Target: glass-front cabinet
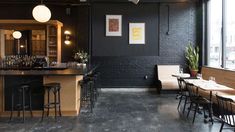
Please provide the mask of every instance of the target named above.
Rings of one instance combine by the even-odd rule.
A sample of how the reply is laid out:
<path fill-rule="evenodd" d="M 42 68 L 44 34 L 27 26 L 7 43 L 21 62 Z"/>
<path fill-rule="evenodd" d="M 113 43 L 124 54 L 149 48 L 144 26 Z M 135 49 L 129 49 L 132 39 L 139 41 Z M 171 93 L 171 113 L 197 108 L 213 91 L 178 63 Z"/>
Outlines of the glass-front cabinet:
<path fill-rule="evenodd" d="M 63 25 L 62 23 L 56 20 L 50 20 L 49 22 L 45 23 L 39 23 L 33 20 L 0 20 L 0 55 L 2 59 L 6 57 L 7 56 L 31 56 L 46 57 L 48 58 L 50 63 L 55 62 L 59 63 L 60 61 L 61 63 L 61 28 Z"/>
<path fill-rule="evenodd" d="M 45 30 L 32 30 L 31 41 L 32 39 L 31 44 L 31 51 L 32 55 L 46 56 L 46 34 Z"/>
<path fill-rule="evenodd" d="M 55 26 L 48 25 L 47 28 L 47 45 L 48 43 L 47 48 L 47 54 L 49 58 L 50 62 L 51 60 L 52 62 L 57 60 L 58 58 L 57 59 L 58 51 L 58 46 L 57 42 L 58 44 L 57 36 L 57 32 L 58 32 Z"/>

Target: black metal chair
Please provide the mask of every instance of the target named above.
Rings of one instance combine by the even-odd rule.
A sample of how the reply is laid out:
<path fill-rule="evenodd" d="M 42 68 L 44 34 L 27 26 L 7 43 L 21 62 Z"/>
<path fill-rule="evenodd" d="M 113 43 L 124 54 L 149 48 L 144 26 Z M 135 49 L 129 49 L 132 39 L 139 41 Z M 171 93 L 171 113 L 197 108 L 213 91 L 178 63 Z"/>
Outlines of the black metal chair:
<path fill-rule="evenodd" d="M 199 95 L 198 94 L 198 88 L 196 87 L 192 84 L 186 83 L 186 88 L 188 89 L 190 101 L 190 105 L 187 115 L 188 118 L 190 112 L 192 108 L 196 108 L 194 110 L 193 122 L 194 124 L 196 114 L 199 110 L 199 106 L 202 106 L 203 107 L 204 117 L 205 118 L 207 117 L 205 113 L 206 110 L 208 110 L 210 119 L 211 119 L 212 124 L 213 122 L 212 114 L 211 103 L 213 102 L 211 102 L 207 99 Z M 191 107 L 194 105 L 195 105 L 195 107 Z"/>
<path fill-rule="evenodd" d="M 22 109 L 22 118 L 24 123 L 25 121 L 25 110 L 28 109 L 29 109 L 31 116 L 32 117 L 33 117 L 32 108 L 31 94 L 31 90 L 30 86 L 26 84 L 22 84 L 18 89 L 17 87 L 15 92 L 15 89 L 12 89 L 11 102 L 11 107 L 10 122 L 12 119 L 13 115 L 13 111 L 16 109 L 18 112 L 18 117 L 20 117 L 20 112 Z M 17 95 L 19 97 L 18 100 L 19 101 L 18 104 L 15 104 L 15 96 Z M 27 106 L 26 102 L 27 96 L 29 100 L 29 104 Z"/>
<path fill-rule="evenodd" d="M 55 109 L 55 120 L 57 120 L 57 112 L 58 114 L 57 107 L 59 110 L 59 114 L 60 118 L 62 115 L 61 111 L 60 90 L 61 88 L 60 83 L 47 83 L 49 84 L 45 84 L 44 87 L 44 95 L 47 94 L 47 104 L 44 104 L 42 115 L 42 119 L 41 120 L 43 121 L 45 110 L 46 108 L 47 110 L 47 118 L 49 115 L 49 110 L 51 109 Z M 50 93 L 52 92 L 54 96 L 54 100 L 55 101 L 51 102 L 50 97 Z"/>
<path fill-rule="evenodd" d="M 233 107 L 235 106 L 233 106 L 235 102 L 231 99 L 219 96 L 220 95 L 216 95 L 219 111 L 219 116 L 218 116 L 219 118 L 222 122 L 220 129 L 220 132 L 222 132 L 222 130 L 224 126 L 224 124 L 226 124 L 230 126 L 235 128 L 235 115 Z"/>
<path fill-rule="evenodd" d="M 94 105 L 97 100 L 97 99 L 99 95 L 99 89 L 97 84 L 98 84 L 100 73 L 96 71 L 93 71 L 91 72 L 85 76 L 84 76 L 83 80 L 79 81 L 79 83 L 77 83 L 81 86 L 80 99 L 80 105 L 81 107 L 85 107 L 86 105 L 88 106 L 89 104 L 90 108 L 90 111 L 93 112 Z"/>
<path fill-rule="evenodd" d="M 81 86 L 80 97 L 80 106 L 83 107 L 85 106 L 85 101 L 86 103 L 88 99 L 87 95 L 88 97 L 87 93 L 88 95 L 88 87 L 87 89 L 88 85 L 88 80 L 89 82 L 88 78 L 84 77 L 83 80 L 79 81 L 78 84 L 79 85 Z"/>
<path fill-rule="evenodd" d="M 181 78 L 177 78 L 178 83 L 180 91 L 179 92 L 179 102 L 177 108 L 178 110 L 183 99 L 184 101 L 185 99 L 184 103 L 183 112 L 184 114 L 186 105 L 188 102 L 189 95 L 187 89 L 186 90 L 186 85 L 183 79 Z"/>
<path fill-rule="evenodd" d="M 93 112 L 94 102 L 95 99 L 94 94 L 94 83 L 92 79 L 90 77 L 86 76 L 82 79 L 84 80 L 79 81 L 80 87 L 81 85 L 80 100 L 80 106 L 82 107 L 86 107 L 84 106 L 89 105 L 90 107 L 90 111 Z"/>
<path fill-rule="evenodd" d="M 96 71 L 92 72 L 92 73 L 87 75 L 87 76 L 90 80 L 91 81 L 92 81 L 93 88 L 92 86 L 93 89 L 94 99 L 94 101 L 97 101 L 97 97 L 99 96 L 99 91 L 97 83 L 99 80 L 98 81 L 100 74 L 99 72 L 94 72 Z"/>

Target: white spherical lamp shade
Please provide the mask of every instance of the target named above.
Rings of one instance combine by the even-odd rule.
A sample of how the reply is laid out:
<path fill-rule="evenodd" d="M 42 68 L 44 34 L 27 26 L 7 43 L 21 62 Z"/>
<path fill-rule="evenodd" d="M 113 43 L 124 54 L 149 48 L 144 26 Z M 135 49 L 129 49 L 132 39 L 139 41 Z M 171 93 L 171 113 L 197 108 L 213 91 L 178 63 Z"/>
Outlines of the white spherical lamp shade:
<path fill-rule="evenodd" d="M 51 17 L 51 12 L 49 8 L 42 4 L 41 5 L 37 5 L 36 8 L 35 6 L 32 12 L 32 14 L 33 16 L 36 21 L 44 23 L 45 22 L 49 21 Z"/>
<path fill-rule="evenodd" d="M 20 39 L 22 36 L 21 32 L 17 31 L 14 31 L 13 34 L 12 34 L 15 39 Z"/>

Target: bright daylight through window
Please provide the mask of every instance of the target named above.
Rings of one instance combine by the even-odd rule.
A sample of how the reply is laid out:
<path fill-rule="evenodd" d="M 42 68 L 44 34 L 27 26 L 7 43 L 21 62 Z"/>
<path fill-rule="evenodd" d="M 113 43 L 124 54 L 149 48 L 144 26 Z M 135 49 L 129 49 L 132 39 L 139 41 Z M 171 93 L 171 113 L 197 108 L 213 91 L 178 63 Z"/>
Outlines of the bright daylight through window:
<path fill-rule="evenodd" d="M 235 69 L 235 14 L 234 16 L 235 8 L 235 0 L 226 0 L 225 3 L 225 35 L 225 66 L 226 68 Z"/>
<path fill-rule="evenodd" d="M 221 31 L 222 27 L 222 0 L 210 0 L 208 5 L 208 58 L 209 56 L 208 61 L 209 66 L 215 67 L 219 67 L 221 66 L 222 50 L 222 45 L 221 47 L 222 41 Z"/>
<path fill-rule="evenodd" d="M 210 0 L 208 4 L 208 65 L 214 67 L 222 67 L 231 69 L 235 69 L 235 17 L 233 14 L 235 11 L 235 0 Z"/>

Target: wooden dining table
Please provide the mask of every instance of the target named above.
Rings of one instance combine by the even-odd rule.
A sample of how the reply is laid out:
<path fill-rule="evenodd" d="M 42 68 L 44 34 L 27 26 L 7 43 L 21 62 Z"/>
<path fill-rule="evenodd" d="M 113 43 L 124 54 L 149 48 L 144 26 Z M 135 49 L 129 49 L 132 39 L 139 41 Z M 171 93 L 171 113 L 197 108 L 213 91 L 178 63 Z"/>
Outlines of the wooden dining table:
<path fill-rule="evenodd" d="M 210 95 L 209 96 L 209 100 L 211 103 L 211 111 L 212 109 L 212 104 L 213 106 L 212 97 L 212 92 L 221 91 L 235 91 L 235 89 L 219 84 L 214 81 L 209 80 L 208 82 L 208 80 L 198 79 L 184 79 L 185 82 L 193 85 L 197 88 L 197 93 L 199 88 L 200 89 L 205 91 L 209 91 Z M 233 97 L 234 101 L 235 99 L 235 94 Z M 212 121 L 213 123 L 213 120 Z"/>
<path fill-rule="evenodd" d="M 218 95 L 225 98 L 228 98 L 234 101 L 235 103 L 235 95 L 228 95 L 220 94 L 222 95 Z"/>
<path fill-rule="evenodd" d="M 212 97 L 212 92 L 215 91 L 235 91 L 235 89 L 228 87 L 224 85 L 219 84 L 213 81 L 200 79 L 193 79 L 195 80 L 189 79 L 185 79 L 183 80 L 187 83 L 193 84 L 195 87 L 205 91 L 209 91 L 210 93 L 210 102 Z"/>

